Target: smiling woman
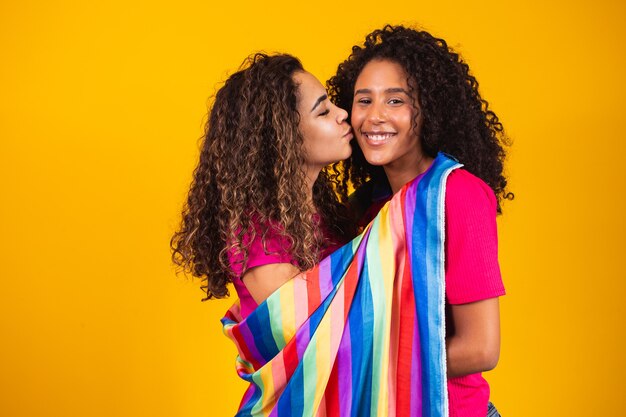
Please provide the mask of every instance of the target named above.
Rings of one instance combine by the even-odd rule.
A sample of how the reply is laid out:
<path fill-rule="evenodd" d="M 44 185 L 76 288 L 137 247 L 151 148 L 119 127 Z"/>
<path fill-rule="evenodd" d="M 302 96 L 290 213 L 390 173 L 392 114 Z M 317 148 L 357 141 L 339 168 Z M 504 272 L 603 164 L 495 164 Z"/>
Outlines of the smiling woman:
<path fill-rule="evenodd" d="M 354 46 L 348 59 L 339 65 L 338 73 L 328 82 L 334 103 L 351 110 L 351 120 L 357 140 L 352 157 L 344 165 L 345 177 L 341 189 L 345 196 L 350 186 L 358 189 L 349 199 L 361 227 L 367 225 L 386 202 L 409 186 L 417 187 L 417 201 L 430 201 L 425 193 L 428 187 L 417 185 L 431 177 L 445 151 L 466 167 L 455 171 L 442 181 L 443 206 L 440 211 L 428 215 L 423 225 L 412 232 L 445 242 L 445 297 L 447 394 L 451 417 L 479 417 L 499 415 L 489 400 L 489 386 L 480 373 L 493 369 L 498 362 L 500 345 L 499 297 L 505 294 L 498 262 L 496 213 L 501 211 L 500 200 L 512 196 L 506 192 L 507 181 L 503 175 L 504 145 L 506 141 L 501 123 L 478 91 L 478 83 L 458 54 L 448 48 L 446 42 L 425 32 L 399 26 L 386 26 L 367 35 L 363 46 Z M 429 225 L 443 215 L 446 224 L 440 235 L 433 234 Z M 425 262 L 438 261 L 437 254 L 432 254 Z M 420 323 L 408 331 L 418 334 Z M 410 256 L 416 257 L 419 249 L 414 247 Z"/>
<path fill-rule="evenodd" d="M 375 60 L 370 62 L 363 68 L 355 86 L 354 101 L 351 121 L 355 129 L 360 132 L 358 138 L 360 147 L 366 155 L 371 164 L 384 167 L 394 192 L 416 176 L 413 172 L 414 168 L 423 173 L 434 159 L 424 153 L 419 145 L 419 137 L 422 124 L 422 117 L 417 97 L 413 97 L 409 91 L 407 74 L 400 64 L 391 61 Z"/>

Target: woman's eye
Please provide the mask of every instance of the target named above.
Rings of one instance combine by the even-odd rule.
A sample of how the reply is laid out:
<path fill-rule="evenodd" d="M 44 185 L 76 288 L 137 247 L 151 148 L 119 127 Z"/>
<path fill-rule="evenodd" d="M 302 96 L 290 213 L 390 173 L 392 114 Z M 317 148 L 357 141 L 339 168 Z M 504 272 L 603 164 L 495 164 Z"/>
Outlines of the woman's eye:
<path fill-rule="evenodd" d="M 360 104 L 370 104 L 371 102 L 372 101 L 368 98 L 361 98 L 363 99 L 359 99 L 358 102 Z"/>
<path fill-rule="evenodd" d="M 324 116 L 328 114 L 329 114 L 329 110 L 327 109 L 325 110 L 318 115 L 320 116 Z"/>
<path fill-rule="evenodd" d="M 404 102 L 400 99 L 390 99 L 389 102 L 389 104 L 396 105 L 401 104 Z"/>

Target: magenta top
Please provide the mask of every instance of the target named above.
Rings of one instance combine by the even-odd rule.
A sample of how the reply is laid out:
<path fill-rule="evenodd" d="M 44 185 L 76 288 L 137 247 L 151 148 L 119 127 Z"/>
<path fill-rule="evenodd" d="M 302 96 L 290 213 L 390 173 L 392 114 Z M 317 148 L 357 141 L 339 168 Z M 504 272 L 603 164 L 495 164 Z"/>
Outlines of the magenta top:
<path fill-rule="evenodd" d="M 243 258 L 241 254 L 235 255 L 232 250 L 228 254 L 230 266 L 234 273 L 233 283 L 240 301 L 241 314 L 243 318 L 247 317 L 258 305 L 249 292 L 241 278 L 246 271 L 250 269 L 256 267 L 269 264 L 282 263 L 290 263 L 295 265 L 295 261 L 290 254 L 290 245 L 287 239 L 279 234 L 273 227 L 263 227 L 256 221 L 254 225 L 256 233 L 255 239 L 251 243 L 249 247 L 248 259 L 245 271 L 242 271 L 242 266 L 241 262 Z M 336 239 L 331 239 L 331 243 L 323 249 L 320 255 L 320 260 L 329 255 L 344 244 L 341 242 L 337 242 Z M 247 233 L 243 239 L 243 244 L 248 244 L 250 238 Z M 264 249 L 262 238 L 264 231 L 266 233 Z M 319 222 L 319 217 L 315 216 L 315 220 Z M 324 233 L 326 229 L 320 225 Z M 324 236 L 328 236 L 327 232 Z"/>
<path fill-rule="evenodd" d="M 501 296 L 505 294 L 498 261 L 498 245 L 496 219 L 497 209 L 497 201 L 492 189 L 482 180 L 465 170 L 457 169 L 450 174 L 447 181 L 445 200 L 445 239 L 446 299 L 449 304 L 463 304 Z M 450 417 L 485 417 L 490 394 L 489 385 L 480 373 L 447 379 L 448 385 Z M 371 190 L 371 204 L 359 223 L 365 225 L 374 218 L 380 209 L 391 197 L 388 186 L 374 185 Z"/>
<path fill-rule="evenodd" d="M 496 218 L 497 210 L 497 201 L 492 189 L 480 179 L 465 170 L 459 169 L 451 173 L 447 181 L 445 212 L 446 216 L 446 296 L 449 304 L 463 304 L 501 296 L 505 294 L 498 261 L 498 244 Z M 450 410 L 450 417 L 482 417 L 486 415 L 490 392 L 488 383 L 479 373 L 448 379 L 448 387 Z"/>

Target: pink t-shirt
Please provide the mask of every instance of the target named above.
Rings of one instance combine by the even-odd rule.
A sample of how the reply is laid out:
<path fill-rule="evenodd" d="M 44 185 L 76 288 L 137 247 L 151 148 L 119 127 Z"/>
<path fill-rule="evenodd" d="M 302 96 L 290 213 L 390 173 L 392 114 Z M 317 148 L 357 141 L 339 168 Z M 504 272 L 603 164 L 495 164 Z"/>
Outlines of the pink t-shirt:
<path fill-rule="evenodd" d="M 256 235 L 254 239 L 250 244 L 248 251 L 248 257 L 246 270 L 259 266 L 275 263 L 292 263 L 292 258 L 289 253 L 289 242 L 271 227 L 263 228 L 256 222 L 254 224 Z M 233 283 L 240 301 L 241 314 L 243 318 L 247 317 L 258 305 L 251 295 L 241 278 L 244 272 L 242 262 L 243 258 L 242 254 L 237 254 L 233 251 L 229 251 L 228 255 L 230 266 L 234 273 Z M 250 235 L 246 234 L 243 238 L 243 245 L 250 243 Z M 263 246 L 263 233 L 266 232 L 265 245 L 265 249 Z"/>
<path fill-rule="evenodd" d="M 296 264 L 290 253 L 290 245 L 287 239 L 284 237 L 272 227 L 262 227 L 258 222 L 254 223 L 256 235 L 249 247 L 246 271 L 252 268 L 264 265 L 279 263 L 287 263 Z M 233 250 L 228 253 L 230 266 L 234 273 L 233 283 L 240 301 L 241 314 L 243 318 L 247 317 L 258 305 L 251 295 L 241 278 L 245 272 L 242 269 L 242 262 L 243 258 L 241 254 L 235 254 Z M 329 255 L 344 244 L 332 238 L 330 244 L 323 249 L 320 255 L 320 260 Z M 250 237 L 247 233 L 242 240 L 245 245 L 250 241 Z M 328 236 L 324 227 L 320 225 L 323 233 Z M 263 233 L 265 233 L 265 248 L 263 245 Z M 314 220 L 319 222 L 319 217 L 315 215 Z"/>
<path fill-rule="evenodd" d="M 445 250 L 446 254 L 446 296 L 449 304 L 463 304 L 501 296 L 505 294 L 498 261 L 498 246 L 496 221 L 497 201 L 492 189 L 480 179 L 463 169 L 457 169 L 448 176 L 445 200 L 446 230 Z M 488 383 L 479 373 L 448 379 L 448 387 L 450 410 L 450 417 L 486 417 L 490 392 Z"/>
<path fill-rule="evenodd" d="M 446 186 L 445 207 L 446 297 L 448 304 L 463 304 L 501 296 L 505 294 L 498 261 L 497 229 L 496 225 L 497 201 L 492 189 L 482 180 L 465 170 L 457 169 L 449 175 Z M 448 386 L 450 417 L 486 417 L 490 391 L 487 381 L 479 373 L 448 379 Z M 364 226 L 371 221 L 391 196 L 379 187 L 374 186 L 372 193 L 373 201 L 359 223 Z"/>

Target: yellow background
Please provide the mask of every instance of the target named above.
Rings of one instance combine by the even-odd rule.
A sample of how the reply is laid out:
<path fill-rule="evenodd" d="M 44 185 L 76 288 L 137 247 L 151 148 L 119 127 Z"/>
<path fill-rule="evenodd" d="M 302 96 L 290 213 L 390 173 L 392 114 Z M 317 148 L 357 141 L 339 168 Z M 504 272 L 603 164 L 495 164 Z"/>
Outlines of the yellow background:
<path fill-rule="evenodd" d="M 168 241 L 175 227 L 197 157 L 208 98 L 249 53 L 259 50 L 292 52 L 323 81 L 367 32 L 386 23 L 418 23 L 461 51 L 481 83 L 481 89 L 513 138 L 508 170 L 515 201 L 506 203 L 499 222 L 501 263 L 508 295 L 502 299 L 503 344 L 499 367 L 486 375 L 492 386 L 492 398 L 505 417 L 619 415 L 624 411 L 624 330 L 626 313 L 624 259 L 626 183 L 622 164 L 626 149 L 624 132 L 626 7 L 616 0 L 540 2 L 392 1 L 293 2 L 244 4 L 230 0 L 213 6 L 210 1 L 3 1 L 0 5 L 0 237 L 0 416 L 226 416 L 234 414 L 245 385 L 234 375 L 235 348 L 222 336 L 219 320 L 232 300 L 202 303 L 197 282 L 175 275 L 169 259 Z"/>

